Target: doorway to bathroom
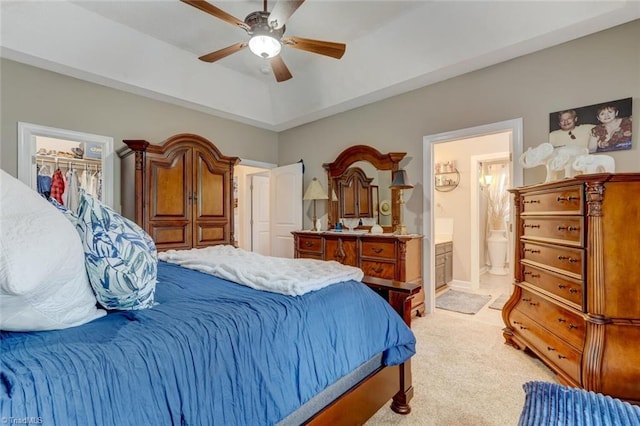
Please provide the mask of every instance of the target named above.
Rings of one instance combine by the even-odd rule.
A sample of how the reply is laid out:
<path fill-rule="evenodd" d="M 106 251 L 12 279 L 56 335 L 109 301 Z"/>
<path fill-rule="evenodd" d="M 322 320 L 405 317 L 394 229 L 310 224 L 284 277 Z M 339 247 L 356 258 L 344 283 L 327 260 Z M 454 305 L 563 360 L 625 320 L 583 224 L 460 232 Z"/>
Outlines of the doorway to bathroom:
<path fill-rule="evenodd" d="M 479 288 L 481 267 L 485 256 L 483 233 L 487 225 L 481 214 L 483 208 L 487 208 L 481 184 L 483 160 L 485 167 L 490 161 L 506 158 L 505 168 L 508 167 L 509 186 L 522 186 L 522 168 L 517 161 L 522 152 L 522 118 L 480 126 L 427 136 L 423 137 L 423 175 L 425 176 L 423 216 L 423 226 L 425 238 L 424 249 L 426 313 L 435 312 L 435 303 L 436 239 L 442 239 L 442 229 L 436 229 L 436 221 L 440 227 L 444 222 L 452 241 L 453 274 L 450 286 L 473 290 Z M 511 230 L 506 229 L 504 234 L 511 238 Z M 451 181 L 450 170 L 454 171 L 454 181 Z M 438 190 L 442 184 L 446 185 L 445 191 Z M 448 174 L 443 178 L 438 176 L 444 173 Z"/>

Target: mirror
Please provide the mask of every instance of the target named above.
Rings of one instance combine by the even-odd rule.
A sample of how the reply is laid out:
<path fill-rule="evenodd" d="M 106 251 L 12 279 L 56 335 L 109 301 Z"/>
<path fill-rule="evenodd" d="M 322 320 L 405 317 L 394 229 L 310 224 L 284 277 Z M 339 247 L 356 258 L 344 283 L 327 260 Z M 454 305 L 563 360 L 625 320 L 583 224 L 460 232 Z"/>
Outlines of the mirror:
<path fill-rule="evenodd" d="M 355 218 L 362 219 L 363 226 L 367 228 L 376 223 L 382 226 L 385 232 L 392 232 L 399 221 L 399 200 L 397 200 L 397 192 L 393 193 L 389 188 L 392 181 L 392 175 L 399 167 L 399 163 L 406 153 L 393 153 L 383 154 L 370 146 L 362 145 L 355 145 L 342 152 L 333 163 L 323 164 L 328 176 L 328 185 L 330 197 L 328 201 L 328 213 L 329 229 L 333 228 L 340 218 Z"/>

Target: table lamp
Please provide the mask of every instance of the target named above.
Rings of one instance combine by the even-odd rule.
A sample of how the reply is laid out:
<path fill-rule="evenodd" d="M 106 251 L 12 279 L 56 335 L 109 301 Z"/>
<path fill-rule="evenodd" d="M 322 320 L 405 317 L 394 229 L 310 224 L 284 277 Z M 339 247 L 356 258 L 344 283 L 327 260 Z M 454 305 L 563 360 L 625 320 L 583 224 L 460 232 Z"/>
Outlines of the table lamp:
<path fill-rule="evenodd" d="M 313 226 L 312 231 L 320 231 L 320 227 L 318 221 L 316 213 L 316 200 L 325 200 L 329 198 L 327 194 L 322 187 L 319 181 L 314 177 L 311 182 L 307 188 L 303 197 L 303 200 L 313 200 Z"/>
<path fill-rule="evenodd" d="M 403 190 L 413 188 L 413 185 L 407 184 L 408 180 L 406 172 L 403 168 L 394 173 L 393 180 L 389 188 L 392 190 L 399 190 L 399 222 L 394 233 L 394 234 L 399 235 L 408 235 L 407 230 L 403 220 L 404 201 L 403 194 Z"/>

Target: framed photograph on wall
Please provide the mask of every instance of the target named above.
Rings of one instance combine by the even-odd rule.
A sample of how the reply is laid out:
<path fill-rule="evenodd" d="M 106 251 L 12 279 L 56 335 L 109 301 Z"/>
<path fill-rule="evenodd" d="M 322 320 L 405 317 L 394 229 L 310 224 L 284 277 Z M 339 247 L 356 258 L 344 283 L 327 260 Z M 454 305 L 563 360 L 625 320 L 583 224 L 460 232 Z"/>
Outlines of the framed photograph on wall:
<path fill-rule="evenodd" d="M 588 148 L 590 153 L 632 149 L 632 97 L 581 107 L 576 107 L 551 113 L 549 117 L 549 141 L 554 147 L 570 145 L 580 146 Z"/>

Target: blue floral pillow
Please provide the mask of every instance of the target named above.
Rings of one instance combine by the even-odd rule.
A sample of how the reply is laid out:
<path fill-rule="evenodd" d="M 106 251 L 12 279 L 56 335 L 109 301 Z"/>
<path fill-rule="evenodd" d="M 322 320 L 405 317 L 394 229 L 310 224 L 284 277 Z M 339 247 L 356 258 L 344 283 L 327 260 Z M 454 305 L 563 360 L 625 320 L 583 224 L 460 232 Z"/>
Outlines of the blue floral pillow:
<path fill-rule="evenodd" d="M 82 194 L 78 211 L 78 222 L 77 227 L 83 243 L 87 273 L 99 303 L 105 308 L 111 310 L 135 310 L 148 308 L 154 305 L 154 297 L 157 274 L 157 253 L 155 245 L 150 236 L 135 223 L 125 218 L 89 195 Z"/>
<path fill-rule="evenodd" d="M 65 216 L 73 225 L 77 227 L 78 225 L 78 218 L 76 214 L 65 206 L 59 203 L 53 198 L 49 198 L 50 203 L 54 205 L 60 212 L 62 212 Z"/>

